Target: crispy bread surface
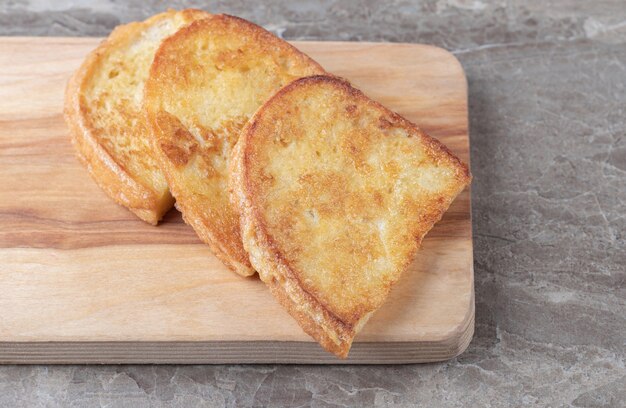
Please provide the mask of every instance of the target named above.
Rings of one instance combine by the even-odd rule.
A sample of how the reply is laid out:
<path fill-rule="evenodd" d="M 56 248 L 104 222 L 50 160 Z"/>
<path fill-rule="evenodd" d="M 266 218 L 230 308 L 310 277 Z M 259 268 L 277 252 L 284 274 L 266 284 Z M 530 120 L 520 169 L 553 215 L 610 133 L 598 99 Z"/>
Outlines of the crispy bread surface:
<path fill-rule="evenodd" d="M 155 52 L 163 39 L 177 31 L 181 27 L 197 19 L 211 16 L 206 12 L 190 9 L 178 12 L 170 10 L 152 17 L 144 22 L 136 22 L 117 27 L 86 59 L 70 80 L 65 93 L 65 119 L 70 131 L 73 143 L 81 160 L 87 167 L 92 177 L 102 189 L 118 203 L 128 208 L 143 220 L 156 225 L 165 212 L 172 207 L 173 201 L 164 177 L 151 153 L 150 140 L 142 107 L 143 88 Z"/>
<path fill-rule="evenodd" d="M 245 277 L 254 273 L 241 241 L 239 217 L 230 204 L 228 190 L 228 169 L 231 151 L 243 126 L 262 103 L 284 85 L 298 78 L 325 72 L 318 64 L 286 42 L 250 22 L 227 15 L 218 15 L 195 22 L 164 41 L 157 52 L 145 90 L 145 105 L 147 117 L 152 129 L 154 151 L 185 221 L 193 227 L 199 236 L 227 266 Z"/>
<path fill-rule="evenodd" d="M 374 311 L 382 305 L 392 286 L 410 263 L 424 236 L 442 216 L 458 193 L 468 185 L 471 179 L 468 168 L 443 145 L 423 132 L 412 123 L 371 100 L 343 80 L 326 76 L 312 76 L 294 82 L 284 88 L 262 106 L 246 126 L 234 150 L 231 168 L 232 199 L 241 214 L 243 243 L 250 254 L 251 263 L 279 301 L 308 333 L 326 349 L 343 358 L 347 356 L 354 336 Z"/>

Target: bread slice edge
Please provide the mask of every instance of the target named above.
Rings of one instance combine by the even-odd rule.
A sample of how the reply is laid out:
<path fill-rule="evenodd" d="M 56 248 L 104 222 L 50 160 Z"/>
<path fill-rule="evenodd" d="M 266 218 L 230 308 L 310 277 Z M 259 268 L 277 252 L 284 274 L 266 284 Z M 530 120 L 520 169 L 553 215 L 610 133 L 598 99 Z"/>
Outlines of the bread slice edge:
<path fill-rule="evenodd" d="M 302 287 L 298 279 L 290 270 L 286 262 L 274 256 L 268 249 L 272 244 L 257 221 L 258 218 L 250 200 L 245 195 L 245 173 L 243 156 L 246 143 L 246 136 L 256 116 L 256 113 L 243 129 L 239 139 L 232 152 L 230 170 L 230 197 L 235 209 L 239 212 L 241 224 L 243 244 L 250 257 L 250 262 L 257 271 L 261 279 L 268 287 L 273 295 L 281 305 L 298 323 L 305 332 L 312 337 L 326 350 L 333 353 L 343 359 L 347 358 L 354 336 L 369 318 L 370 314 L 364 316 L 354 325 L 346 324 L 335 316 Z"/>

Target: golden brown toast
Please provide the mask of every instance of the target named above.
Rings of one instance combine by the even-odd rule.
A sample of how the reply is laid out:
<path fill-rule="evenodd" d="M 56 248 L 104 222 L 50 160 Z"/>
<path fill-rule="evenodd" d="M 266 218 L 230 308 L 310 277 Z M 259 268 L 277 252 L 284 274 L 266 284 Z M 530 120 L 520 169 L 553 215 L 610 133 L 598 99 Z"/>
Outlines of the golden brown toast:
<path fill-rule="evenodd" d="M 173 203 L 166 181 L 151 153 L 148 130 L 142 108 L 143 87 L 155 52 L 163 39 L 177 31 L 181 27 L 197 19 L 211 16 L 206 12 L 188 9 L 179 12 L 171 10 L 154 16 L 143 22 L 136 22 L 117 27 L 86 59 L 70 80 L 65 93 L 65 118 L 70 130 L 73 143 L 81 160 L 87 167 L 92 177 L 102 189 L 118 203 L 128 208 L 147 223 L 156 224 Z"/>
<path fill-rule="evenodd" d="M 227 15 L 217 15 L 210 18 L 194 22 L 166 40 L 157 51 L 145 89 L 145 109 L 152 129 L 154 153 L 186 222 L 192 226 L 200 237 L 227 266 L 245 277 L 254 273 L 242 244 L 238 216 L 231 206 L 228 191 L 228 170 L 231 150 L 238 138 L 241 129 L 258 107 L 278 89 L 297 78 L 325 72 L 317 63 L 284 41 L 250 22 Z"/>
<path fill-rule="evenodd" d="M 253 266 L 278 300 L 308 333 L 327 350 L 345 359 L 355 335 L 375 310 L 383 304 L 392 286 L 411 262 L 424 236 L 442 216 L 453 200 L 471 181 L 468 168 L 443 145 L 423 132 L 415 125 L 370 99 L 343 80 L 326 76 L 313 76 L 295 81 L 281 90 L 261 107 L 246 125 L 234 150 L 231 167 L 232 199 L 241 214 L 243 242 Z"/>

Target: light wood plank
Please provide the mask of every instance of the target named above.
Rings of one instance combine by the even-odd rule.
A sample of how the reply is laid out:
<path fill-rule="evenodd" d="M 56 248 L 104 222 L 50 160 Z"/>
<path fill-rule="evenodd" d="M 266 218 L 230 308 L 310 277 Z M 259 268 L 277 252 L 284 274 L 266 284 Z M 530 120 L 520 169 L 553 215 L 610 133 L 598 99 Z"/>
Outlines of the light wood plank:
<path fill-rule="evenodd" d="M 175 210 L 158 227 L 149 226 L 106 198 L 75 158 L 61 113 L 65 81 L 99 39 L 41 38 L 1 38 L 0 43 L 0 262 L 0 363 L 104 363 L 194 363 L 275 362 L 300 363 L 339 363 L 311 340 L 277 304 L 258 278 L 242 278 L 228 271 L 197 238 Z M 389 301 L 376 313 L 357 338 L 347 363 L 394 363 L 436 361 L 451 358 L 464 350 L 473 334 L 474 310 L 470 197 L 468 189 L 459 196 L 441 222 L 429 233 L 415 261 L 392 291 Z M 443 142 L 466 162 L 469 158 L 466 82 L 462 68 L 454 56 L 441 49 L 423 45 L 398 44 L 298 42 L 294 43 L 333 73 L 349 79 L 356 87 L 406 117 Z"/>

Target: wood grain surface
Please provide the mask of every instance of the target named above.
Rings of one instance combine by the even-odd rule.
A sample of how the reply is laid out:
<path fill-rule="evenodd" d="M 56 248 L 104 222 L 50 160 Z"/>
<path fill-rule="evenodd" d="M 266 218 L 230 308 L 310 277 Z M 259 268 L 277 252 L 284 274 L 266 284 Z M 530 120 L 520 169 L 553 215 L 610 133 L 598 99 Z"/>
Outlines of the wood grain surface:
<path fill-rule="evenodd" d="M 460 195 L 443 218 L 427 236 L 413 264 L 392 291 L 386 304 L 377 312 L 356 339 L 350 357 L 342 362 L 323 350 L 281 309 L 258 278 L 243 278 L 226 270 L 173 209 L 159 226 L 153 228 L 107 198 L 76 159 L 62 117 L 63 90 L 70 75 L 100 39 L 38 38 L 0 38 L 0 362 L 7 363 L 267 363 L 396 363 L 438 361 L 456 356 L 468 346 L 474 328 L 474 300 L 469 189 Z M 466 81 L 460 63 L 447 51 L 426 45 L 323 42 L 295 42 L 296 46 L 309 54 L 330 71 L 351 81 L 354 85 L 435 136 L 466 162 L 469 158 Z"/>

